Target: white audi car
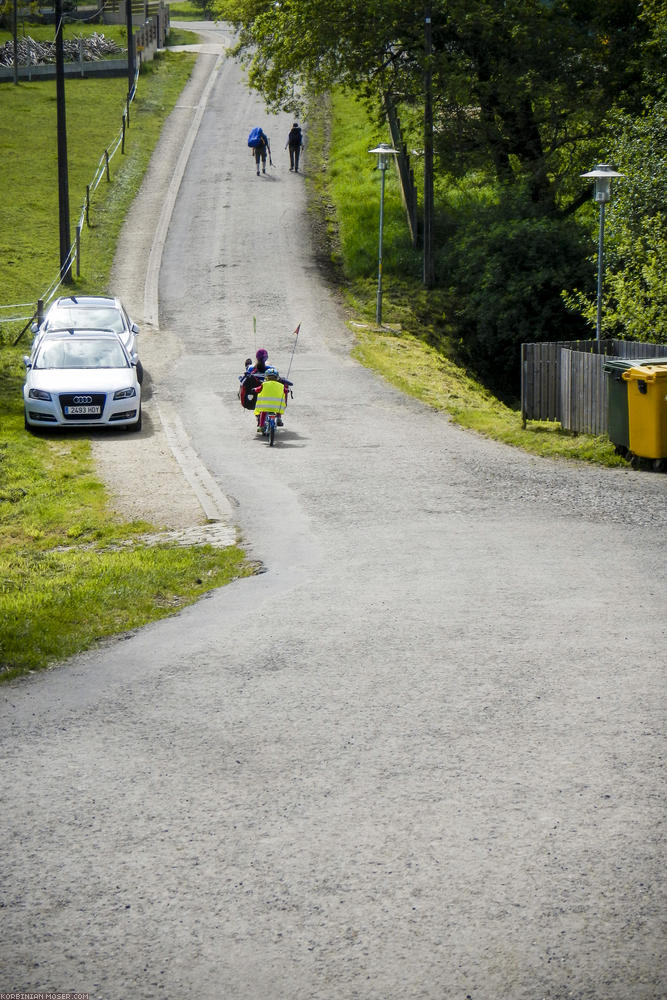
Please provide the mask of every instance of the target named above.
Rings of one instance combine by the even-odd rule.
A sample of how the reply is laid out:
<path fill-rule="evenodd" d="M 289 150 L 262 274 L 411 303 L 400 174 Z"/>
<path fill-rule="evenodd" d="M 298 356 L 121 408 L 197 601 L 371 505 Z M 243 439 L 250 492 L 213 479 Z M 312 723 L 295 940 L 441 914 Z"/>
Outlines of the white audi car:
<path fill-rule="evenodd" d="M 34 352 L 43 333 L 55 329 L 69 329 L 74 331 L 98 329 L 115 331 L 122 341 L 128 353 L 136 362 L 139 382 L 143 381 L 143 368 L 138 357 L 137 338 L 139 326 L 131 320 L 121 301 L 117 297 L 98 295 L 73 295 L 58 297 L 49 308 L 41 324 L 33 324 L 32 331 L 35 335 L 32 350 Z"/>
<path fill-rule="evenodd" d="M 26 429 L 124 426 L 132 430 L 141 430 L 141 389 L 137 375 L 136 361 L 132 360 L 118 335 L 112 331 L 90 330 L 52 330 L 41 333 L 39 342 L 30 357 L 23 358 L 27 370 L 23 391 Z"/>

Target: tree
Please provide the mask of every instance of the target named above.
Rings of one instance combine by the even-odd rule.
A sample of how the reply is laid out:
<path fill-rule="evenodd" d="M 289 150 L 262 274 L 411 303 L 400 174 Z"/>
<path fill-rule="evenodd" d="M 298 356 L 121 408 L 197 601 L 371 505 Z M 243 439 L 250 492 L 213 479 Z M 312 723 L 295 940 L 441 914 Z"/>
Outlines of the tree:
<path fill-rule="evenodd" d="M 432 73 L 437 154 L 442 168 L 462 174 L 472 166 L 491 166 L 501 182 L 525 181 L 531 198 L 548 212 L 557 210 L 559 197 L 578 170 L 578 148 L 600 134 L 604 118 L 615 104 L 630 112 L 638 110 L 649 83 L 642 75 L 642 49 L 652 25 L 639 16 L 639 0 L 610 0 L 597 6 L 586 0 L 432 0 Z M 388 93 L 405 106 L 423 105 L 424 11 L 397 0 L 217 0 L 216 13 L 232 21 L 240 32 L 238 49 L 249 61 L 250 83 L 260 91 L 270 108 L 297 111 L 302 88 L 324 91 L 335 82 L 363 95 L 381 111 L 383 94 Z"/>

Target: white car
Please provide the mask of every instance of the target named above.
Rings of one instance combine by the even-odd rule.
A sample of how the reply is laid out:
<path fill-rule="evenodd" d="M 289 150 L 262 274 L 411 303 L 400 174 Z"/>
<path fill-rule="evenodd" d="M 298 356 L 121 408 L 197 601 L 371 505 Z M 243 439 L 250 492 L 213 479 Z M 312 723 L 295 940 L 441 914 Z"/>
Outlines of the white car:
<path fill-rule="evenodd" d="M 128 353 L 136 362 L 139 382 L 143 381 L 143 368 L 138 358 L 137 345 L 138 325 L 131 320 L 121 301 L 117 297 L 97 295 L 71 295 L 57 298 L 49 308 L 41 324 L 33 324 L 32 331 L 36 334 L 32 348 L 33 353 L 38 345 L 41 335 L 48 330 L 61 329 L 76 330 L 113 330 L 118 334 Z"/>
<path fill-rule="evenodd" d="M 132 430 L 141 430 L 141 389 L 137 375 L 136 362 L 132 360 L 117 334 L 111 331 L 78 330 L 74 331 L 47 331 L 41 334 L 39 342 L 30 357 L 23 358 L 27 370 L 23 391 L 26 429 L 67 428 L 87 428 L 105 426 L 124 426 Z"/>

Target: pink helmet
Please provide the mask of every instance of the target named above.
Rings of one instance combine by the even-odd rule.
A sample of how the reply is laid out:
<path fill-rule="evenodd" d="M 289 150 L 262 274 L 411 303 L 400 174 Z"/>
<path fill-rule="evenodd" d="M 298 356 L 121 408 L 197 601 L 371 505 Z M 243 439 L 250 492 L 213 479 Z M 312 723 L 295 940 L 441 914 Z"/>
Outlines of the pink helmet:
<path fill-rule="evenodd" d="M 256 357 L 257 361 L 266 361 L 268 358 L 268 351 L 264 349 L 259 349 L 256 353 Z"/>

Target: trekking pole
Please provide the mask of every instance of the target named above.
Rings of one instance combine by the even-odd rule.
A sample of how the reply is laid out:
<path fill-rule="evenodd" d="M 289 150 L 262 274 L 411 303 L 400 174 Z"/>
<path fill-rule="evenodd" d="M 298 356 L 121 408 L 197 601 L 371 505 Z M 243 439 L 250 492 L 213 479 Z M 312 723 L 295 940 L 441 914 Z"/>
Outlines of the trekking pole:
<path fill-rule="evenodd" d="M 298 338 L 300 327 L 300 322 L 294 332 L 294 343 L 291 356 L 287 374 L 286 378 L 289 379 L 289 376 L 291 369 L 293 359 Z"/>
<path fill-rule="evenodd" d="M 253 316 L 253 338 L 254 348 L 255 354 L 257 350 L 256 339 L 256 316 Z"/>

